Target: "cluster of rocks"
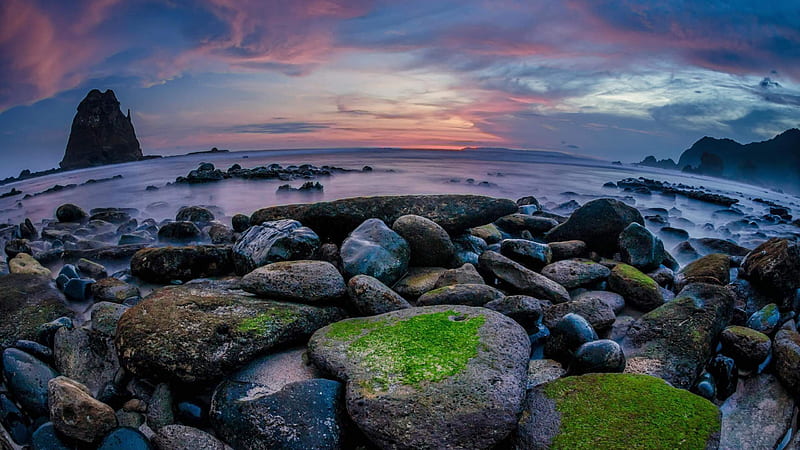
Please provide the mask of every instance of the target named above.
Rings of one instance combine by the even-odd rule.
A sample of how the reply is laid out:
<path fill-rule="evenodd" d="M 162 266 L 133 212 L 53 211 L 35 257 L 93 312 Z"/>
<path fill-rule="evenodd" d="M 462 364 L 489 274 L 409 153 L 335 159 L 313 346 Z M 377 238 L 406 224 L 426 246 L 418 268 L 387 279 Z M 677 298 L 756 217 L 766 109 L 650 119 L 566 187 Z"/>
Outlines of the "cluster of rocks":
<path fill-rule="evenodd" d="M 675 184 L 663 181 L 641 177 L 637 178 L 627 178 L 614 183 L 607 183 L 607 187 L 618 187 L 623 189 L 624 191 L 647 195 L 653 192 L 671 196 L 680 195 L 692 199 L 728 207 L 734 204 L 738 203 L 738 199 L 732 198 L 721 194 L 710 192 L 703 187 L 697 187 L 688 185 L 681 183 Z"/>
<path fill-rule="evenodd" d="M 251 168 L 243 168 L 238 164 L 234 164 L 225 171 L 218 169 L 211 163 L 201 163 L 198 168 L 191 171 L 184 177 L 178 177 L 175 183 L 202 183 L 213 182 L 233 178 L 291 181 L 301 179 L 309 180 L 332 175 L 336 173 L 357 172 L 371 172 L 373 168 L 366 166 L 360 170 L 348 169 L 326 165 L 319 167 L 309 164 L 283 166 L 277 163 Z"/>
<path fill-rule="evenodd" d="M 118 224 L 114 234 L 146 232 L 151 238 L 129 255 L 129 269 L 111 275 L 89 257 L 61 266 L 56 278 L 42 263 L 33 224 L 21 224 L 30 239 L 6 242 L 10 274 L 0 276 L 0 308 L 8 317 L 1 329 L 5 393 L 0 394 L 0 421 L 13 444 L 44 448 L 199 448 L 596 448 L 773 448 L 794 428 L 795 399 L 800 390 L 800 344 L 795 318 L 800 301 L 800 243 L 789 239 L 771 239 L 751 250 L 715 251 L 680 266 L 639 210 L 614 199 L 590 200 L 567 217 L 542 210 L 534 197 L 510 200 L 468 195 L 358 197 L 321 203 L 268 207 L 222 224 L 208 207 L 183 207 L 172 222 L 133 224 L 130 212 L 118 208 L 86 213 L 74 205 L 63 205 L 41 233 L 67 241 L 89 225 Z M 142 299 L 140 286 L 156 287 Z"/>

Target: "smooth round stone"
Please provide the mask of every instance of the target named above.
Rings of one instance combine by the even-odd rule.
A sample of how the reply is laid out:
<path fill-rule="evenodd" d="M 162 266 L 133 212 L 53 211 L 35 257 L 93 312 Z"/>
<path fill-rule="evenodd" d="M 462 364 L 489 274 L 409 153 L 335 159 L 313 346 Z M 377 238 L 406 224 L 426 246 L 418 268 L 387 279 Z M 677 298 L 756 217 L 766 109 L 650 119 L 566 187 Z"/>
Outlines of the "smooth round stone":
<path fill-rule="evenodd" d="M 47 422 L 40 426 L 32 435 L 31 443 L 33 450 L 70 450 L 74 449 L 74 446 L 68 444 L 58 435 L 52 422 Z"/>
<path fill-rule="evenodd" d="M 405 215 L 398 218 L 393 224 L 392 229 L 407 241 L 411 252 L 410 265 L 423 267 L 440 266 L 449 267 L 455 255 L 455 248 L 447 232 L 432 220 L 416 215 Z"/>
<path fill-rule="evenodd" d="M 627 304 L 643 312 L 649 312 L 664 304 L 664 297 L 659 285 L 652 279 L 634 267 L 626 264 L 618 264 L 612 270 L 608 281 L 609 289 L 623 296 Z"/>
<path fill-rule="evenodd" d="M 104 438 L 97 450 L 155 450 L 143 433 L 131 428 L 122 427 L 116 429 Z"/>
<path fill-rule="evenodd" d="M 545 343 L 544 353 L 546 357 L 557 360 L 562 363 L 569 363 L 571 360 L 575 351 L 582 345 L 588 342 L 595 341 L 598 337 L 595 331 L 586 319 L 579 315 L 572 313 L 568 313 L 551 329 L 551 335 L 549 340 Z"/>
<path fill-rule="evenodd" d="M 200 229 L 192 222 L 182 221 L 184 222 L 175 222 L 167 223 L 159 229 L 158 235 L 159 241 L 180 242 L 186 242 L 198 239 L 200 237 L 201 233 Z"/>
<path fill-rule="evenodd" d="M 8 387 L 11 393 L 27 413 L 33 417 L 46 416 L 50 413 L 47 407 L 48 392 L 47 387 L 50 380 L 58 376 L 58 373 L 45 363 L 30 355 L 18 349 L 10 348 L 3 351 L 3 373 Z"/>
<path fill-rule="evenodd" d="M 405 299 L 375 278 L 365 275 L 357 275 L 350 279 L 347 285 L 350 302 L 351 306 L 361 315 L 367 316 L 380 314 L 401 309 L 410 308 L 411 306 Z"/>
<path fill-rule="evenodd" d="M 18 340 L 12 346 L 23 351 L 47 363 L 51 363 L 53 359 L 53 351 L 51 348 L 34 341 L 26 340 Z"/>
<path fill-rule="evenodd" d="M 769 356 L 771 347 L 771 342 L 768 336 L 762 333 L 746 327 L 736 326 L 729 326 L 722 331 L 720 338 L 723 353 L 734 358 L 738 366 L 746 370 L 756 368 Z"/>
<path fill-rule="evenodd" d="M 388 285 L 392 284 L 401 278 L 407 269 L 410 257 L 410 248 L 407 242 L 398 234 L 386 226 L 384 222 L 378 219 L 368 219 L 356 228 L 343 242 L 341 248 L 341 255 L 344 274 L 347 278 L 360 274 L 369 275 Z"/>
<path fill-rule="evenodd" d="M 513 296 L 508 296 L 486 303 L 484 307 L 494 310 L 511 318 L 523 327 L 528 333 L 537 332 L 542 320 L 543 309 L 552 305 L 552 303 L 546 300 L 540 300 L 533 297 L 521 295 L 515 295 Z"/>
<path fill-rule="evenodd" d="M 288 219 L 267 222 L 250 227 L 243 234 L 232 248 L 232 255 L 237 275 L 244 275 L 261 266 L 280 261 L 309 259 L 316 251 L 320 244 L 320 239 L 314 231 L 297 221 Z"/>
<path fill-rule="evenodd" d="M 63 204 L 57 208 L 55 215 L 59 222 L 77 222 L 82 221 L 88 217 L 88 215 L 84 210 L 77 206 L 73 204 Z"/>
<path fill-rule="evenodd" d="M 603 339 L 585 343 L 578 348 L 576 352 L 569 371 L 574 374 L 623 372 L 626 364 L 626 360 L 622 349 L 617 342 L 611 340 Z"/>
<path fill-rule="evenodd" d="M 713 401 L 716 396 L 716 388 L 714 380 L 712 376 L 708 373 L 704 372 L 692 388 L 691 391 L 696 394 L 709 400 Z"/>
<path fill-rule="evenodd" d="M 265 298 L 306 303 L 312 303 L 339 299 L 343 297 L 347 292 L 344 280 L 338 270 L 330 263 L 322 261 L 301 260 L 299 261 L 285 261 L 269 264 L 254 270 L 243 277 L 242 282 L 242 289 Z"/>
<path fill-rule="evenodd" d="M 738 369 L 736 363 L 732 358 L 718 354 L 707 364 L 706 369 L 708 373 L 712 376 L 715 382 L 717 399 L 724 400 L 732 395 L 736 391 L 738 382 Z"/>
<path fill-rule="evenodd" d="M 146 415 L 147 424 L 151 429 L 156 430 L 167 425 L 173 424 L 175 420 L 174 415 L 173 395 L 168 383 L 160 383 L 156 387 L 148 404 Z"/>
<path fill-rule="evenodd" d="M 242 214 L 237 214 L 232 217 L 232 227 L 235 232 L 240 233 L 245 232 L 250 225 L 250 220 L 249 216 Z"/>
<path fill-rule="evenodd" d="M 746 326 L 750 328 L 765 334 L 770 334 L 776 330 L 779 324 L 780 318 L 780 312 L 776 304 L 773 303 L 765 306 L 751 315 L 747 321 Z"/>

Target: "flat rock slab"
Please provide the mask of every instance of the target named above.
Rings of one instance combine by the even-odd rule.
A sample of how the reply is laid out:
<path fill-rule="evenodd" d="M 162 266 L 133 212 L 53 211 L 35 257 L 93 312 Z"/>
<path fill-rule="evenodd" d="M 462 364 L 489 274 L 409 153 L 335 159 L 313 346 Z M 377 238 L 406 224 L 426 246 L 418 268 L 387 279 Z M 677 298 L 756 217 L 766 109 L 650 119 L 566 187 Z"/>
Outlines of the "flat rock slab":
<path fill-rule="evenodd" d="M 139 377 L 176 380 L 184 382 L 213 382 L 260 355 L 276 347 L 302 341 L 318 329 L 345 316 L 344 311 L 334 307 L 317 307 L 258 299 L 237 289 L 236 282 L 203 282 L 159 289 L 123 314 L 118 325 L 116 343 L 122 365 Z"/>
<path fill-rule="evenodd" d="M 514 442 L 519 449 L 625 449 L 629 448 L 652 449 L 716 449 L 719 442 L 720 420 L 718 408 L 708 400 L 684 390 L 673 388 L 660 379 L 644 375 L 614 374 L 591 374 L 582 376 L 562 378 L 539 386 L 529 391 Z"/>
<path fill-rule="evenodd" d="M 347 382 L 346 403 L 350 416 L 368 438 L 382 448 L 488 448 L 507 436 L 515 426 L 526 385 L 530 343 L 525 331 L 513 320 L 489 309 L 459 306 L 431 306 L 406 309 L 371 317 L 341 321 L 317 331 L 309 342 L 309 356 L 318 367 Z"/>
<path fill-rule="evenodd" d="M 281 219 L 294 219 L 311 228 L 322 236 L 342 239 L 351 231 L 367 219 L 376 218 L 391 224 L 401 216 L 411 214 L 421 216 L 433 221 L 450 233 L 489 223 L 505 215 L 517 212 L 518 207 L 512 200 L 473 195 L 406 195 L 402 196 L 381 196 L 348 198 L 334 201 L 309 204 L 299 204 L 269 207 L 258 210 L 251 216 L 251 225 L 257 225 L 263 222 Z"/>

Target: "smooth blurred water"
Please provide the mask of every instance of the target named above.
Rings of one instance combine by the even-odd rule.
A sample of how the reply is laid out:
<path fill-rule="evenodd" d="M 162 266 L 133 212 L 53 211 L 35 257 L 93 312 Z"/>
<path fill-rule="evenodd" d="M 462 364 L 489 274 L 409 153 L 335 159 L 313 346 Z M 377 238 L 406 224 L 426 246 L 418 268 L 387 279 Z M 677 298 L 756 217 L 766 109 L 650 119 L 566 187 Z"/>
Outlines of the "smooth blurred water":
<path fill-rule="evenodd" d="M 800 211 L 800 198 L 732 181 L 641 167 L 612 165 L 606 162 L 545 152 L 498 150 L 443 151 L 415 150 L 337 149 L 333 150 L 290 150 L 190 155 L 85 169 L 28 180 L 0 187 L 0 193 L 9 191 L 12 187 L 23 191 L 22 195 L 0 200 L 0 222 L 18 223 L 28 216 L 34 223 L 53 218 L 55 209 L 62 203 L 74 203 L 87 210 L 98 207 L 131 207 L 141 210 L 140 218 L 151 217 L 157 220 L 173 218 L 180 207 L 186 205 L 215 205 L 224 212 L 224 220 L 236 213 L 250 213 L 259 208 L 272 205 L 320 201 L 365 195 L 443 193 L 470 193 L 514 199 L 528 195 L 535 195 L 543 205 L 553 206 L 572 199 L 584 203 L 592 198 L 605 197 L 620 198 L 641 208 L 656 207 L 680 209 L 679 215 L 695 223 L 698 227 L 685 227 L 693 237 L 716 236 L 714 232 L 705 231 L 699 226 L 710 222 L 717 228 L 733 219 L 714 216 L 714 212 L 725 208 L 677 196 L 673 198 L 661 195 L 635 195 L 616 189 L 602 188 L 605 182 L 635 176 L 700 186 L 740 199 L 736 208 L 747 214 L 762 216 L 769 208 L 750 200 L 759 196 L 793 208 L 796 216 Z M 202 162 L 211 162 L 224 171 L 235 162 L 246 168 L 275 163 L 285 165 L 309 163 L 317 166 L 332 165 L 350 169 L 360 169 L 366 165 L 373 167 L 374 171 L 337 174 L 319 179 L 325 190 L 319 193 L 276 193 L 277 187 L 285 181 L 232 179 L 199 185 L 167 184 L 195 169 Z M 122 179 L 108 181 L 23 199 L 24 194 L 41 192 L 57 184 L 63 185 L 110 177 L 122 174 Z M 759 231 L 766 235 L 777 235 L 797 232 L 797 227 L 785 225 L 762 225 Z M 145 191 L 148 185 L 158 186 L 158 191 Z M 302 180 L 289 183 L 298 188 Z M 466 178 L 474 178 L 474 184 L 466 183 Z M 492 184 L 480 186 L 482 180 Z"/>

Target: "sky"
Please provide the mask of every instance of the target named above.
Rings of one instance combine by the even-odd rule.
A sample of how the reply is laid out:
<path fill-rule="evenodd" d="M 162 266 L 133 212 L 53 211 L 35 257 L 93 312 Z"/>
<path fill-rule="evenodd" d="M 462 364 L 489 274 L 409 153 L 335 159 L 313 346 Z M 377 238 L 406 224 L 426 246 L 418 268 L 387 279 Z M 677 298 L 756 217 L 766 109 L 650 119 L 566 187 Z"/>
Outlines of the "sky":
<path fill-rule="evenodd" d="M 800 127 L 800 3 L 796 0 L 744 1 L 643 0 L 639 1 L 581 0 L 199 0 L 1 0 L 0 5 L 0 176 L 16 175 L 23 168 L 39 170 L 57 166 L 62 157 L 78 102 L 92 89 L 114 89 L 124 112 L 129 108 L 144 154 L 178 154 L 217 147 L 235 150 L 283 148 L 356 147 L 460 148 L 474 146 L 556 150 L 611 160 L 638 161 L 646 155 L 675 158 L 701 136 L 728 137 L 744 142 L 765 140 L 789 128 Z"/>

